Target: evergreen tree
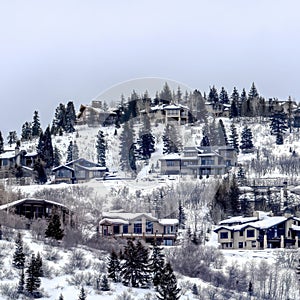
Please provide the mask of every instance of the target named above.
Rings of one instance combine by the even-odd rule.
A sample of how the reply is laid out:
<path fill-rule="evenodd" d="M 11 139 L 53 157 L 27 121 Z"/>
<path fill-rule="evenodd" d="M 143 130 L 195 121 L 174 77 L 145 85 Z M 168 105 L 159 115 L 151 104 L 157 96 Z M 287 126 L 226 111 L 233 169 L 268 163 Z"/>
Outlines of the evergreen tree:
<path fill-rule="evenodd" d="M 150 159 L 150 158 L 152 154 L 155 150 L 154 146 L 155 144 L 154 136 L 153 136 L 150 131 L 149 133 L 143 133 L 145 134 L 140 133 L 140 136 L 137 142 L 139 146 L 138 152 L 139 154 L 139 158 L 143 160 L 145 160 Z"/>
<path fill-rule="evenodd" d="M 208 115 L 208 113 L 205 104 L 205 99 L 198 90 L 195 90 L 192 95 L 192 99 L 194 103 L 195 101 L 196 113 L 196 118 L 197 120 L 202 122 L 206 122 Z"/>
<path fill-rule="evenodd" d="M 199 295 L 199 293 L 197 285 L 196 286 L 195 282 L 192 288 L 192 294 L 195 295 Z"/>
<path fill-rule="evenodd" d="M 273 114 L 270 120 L 272 122 L 270 123 L 271 133 L 272 135 L 276 135 L 281 134 L 281 135 L 285 133 L 288 127 L 287 124 L 287 117 L 285 113 L 283 112 L 277 112 Z"/>
<path fill-rule="evenodd" d="M 224 87 L 222 87 L 219 95 L 219 102 L 223 104 L 228 104 L 229 102 L 228 94 L 226 90 L 225 91 Z"/>
<path fill-rule="evenodd" d="M 228 197 L 230 201 L 232 213 L 232 215 L 238 215 L 240 211 L 239 209 L 240 205 L 240 203 L 239 199 L 240 193 L 237 180 L 235 175 L 234 173 L 232 179 L 230 183 L 229 193 Z"/>
<path fill-rule="evenodd" d="M 53 151 L 52 140 L 50 131 L 50 127 L 48 126 L 46 129 L 44 135 L 42 132 L 40 135 L 39 142 L 37 148 L 37 152 L 40 158 L 45 164 L 45 168 L 47 169 L 53 167 L 54 156 Z"/>
<path fill-rule="evenodd" d="M 159 97 L 160 99 L 165 101 L 169 103 L 172 102 L 173 99 L 171 90 L 168 84 L 167 83 L 166 81 L 163 87 L 163 90 L 160 92 Z"/>
<path fill-rule="evenodd" d="M 133 123 L 130 119 L 130 121 L 125 123 L 120 138 L 121 143 L 120 144 L 120 154 L 121 170 L 125 171 L 129 171 L 133 173 L 133 174 L 136 173 L 136 161 L 137 151 L 135 142 L 133 141 L 134 137 Z"/>
<path fill-rule="evenodd" d="M 58 300 L 64 300 L 64 298 L 62 294 L 61 293 Z"/>
<path fill-rule="evenodd" d="M 64 104 L 60 103 L 58 107 L 56 109 L 55 114 L 52 125 L 51 132 L 51 133 L 55 135 L 59 133 L 64 131 L 66 127 L 66 109 Z"/>
<path fill-rule="evenodd" d="M 26 289 L 32 296 L 40 286 L 41 282 L 40 278 L 37 276 L 36 267 L 36 261 L 35 256 L 36 255 L 32 254 L 31 260 L 27 270 L 26 271 L 27 276 L 26 281 Z"/>
<path fill-rule="evenodd" d="M 79 151 L 78 146 L 75 140 L 74 142 L 72 152 L 72 156 L 73 160 L 75 160 L 79 159 Z"/>
<path fill-rule="evenodd" d="M 228 145 L 228 140 L 225 127 L 223 122 L 221 118 L 219 121 L 217 131 L 218 129 L 218 145 Z"/>
<path fill-rule="evenodd" d="M 70 141 L 70 142 L 67 149 L 67 157 L 66 161 L 67 163 L 73 161 L 73 141 Z"/>
<path fill-rule="evenodd" d="M 229 139 L 229 145 L 233 147 L 238 153 L 239 151 L 239 149 L 238 136 L 236 128 L 233 123 L 232 123 L 230 127 L 231 129 L 231 133 Z"/>
<path fill-rule="evenodd" d="M 122 281 L 125 286 L 140 287 L 138 286 L 144 287 L 149 284 L 149 280 L 148 257 L 148 250 L 138 241 L 136 246 L 132 240 L 128 240 L 124 250 L 124 262 L 121 267 L 121 271 Z"/>
<path fill-rule="evenodd" d="M 15 241 L 15 251 L 13 257 L 13 266 L 18 269 L 23 269 L 25 264 L 25 255 L 23 251 L 23 243 L 22 239 L 21 234 L 22 233 L 18 232 L 17 237 Z"/>
<path fill-rule="evenodd" d="M 103 291 L 109 291 L 110 289 L 108 282 L 108 280 L 105 274 L 102 278 L 100 286 L 100 290 Z"/>
<path fill-rule="evenodd" d="M 73 133 L 75 130 L 74 126 L 75 124 L 76 119 L 76 115 L 74 107 L 73 101 L 69 101 L 67 104 L 67 106 L 65 112 L 65 126 L 64 128 L 67 133 Z"/>
<path fill-rule="evenodd" d="M 237 178 L 239 185 L 243 185 L 242 186 L 246 184 L 246 179 L 245 172 L 242 166 L 239 166 L 239 168 L 237 174 Z"/>
<path fill-rule="evenodd" d="M 27 141 L 31 140 L 32 136 L 32 134 L 31 123 L 29 122 L 25 122 L 22 127 L 21 138 L 22 141 Z"/>
<path fill-rule="evenodd" d="M 60 240 L 62 239 L 64 235 L 64 231 L 61 227 L 60 217 L 56 211 L 54 211 L 48 223 L 48 226 L 45 232 L 45 237 L 52 238 L 56 240 Z"/>
<path fill-rule="evenodd" d="M 162 275 L 163 275 L 164 263 L 164 259 L 163 248 L 158 247 L 156 244 L 153 247 L 151 256 L 150 257 L 150 261 L 149 268 L 151 272 L 152 276 L 153 285 L 157 287 L 160 283 Z"/>
<path fill-rule="evenodd" d="M 250 89 L 248 96 L 248 99 L 252 100 L 252 99 L 260 97 L 259 96 L 259 95 L 254 83 L 255 82 L 253 82 Z"/>
<path fill-rule="evenodd" d="M 33 122 L 32 121 L 31 134 L 33 138 L 35 138 L 39 137 L 41 132 L 41 127 L 39 118 L 38 111 L 34 111 Z"/>
<path fill-rule="evenodd" d="M 204 133 L 202 134 L 204 134 L 200 144 L 201 147 L 206 147 L 210 146 L 210 142 L 208 136 Z"/>
<path fill-rule="evenodd" d="M 247 114 L 247 105 L 248 101 L 247 94 L 245 90 L 246 89 L 243 89 L 240 97 L 240 103 L 239 107 L 240 115 L 242 116 L 246 116 Z"/>
<path fill-rule="evenodd" d="M 36 257 L 35 264 L 35 268 L 36 276 L 41 277 L 45 276 L 44 275 L 43 268 L 43 262 L 39 252 L 38 252 Z"/>
<path fill-rule="evenodd" d="M 178 289 L 177 284 L 177 280 L 173 272 L 173 270 L 169 262 L 165 265 L 163 272 L 163 276 L 162 274 L 160 285 L 159 283 L 158 289 L 157 298 L 161 300 L 176 300 L 180 299 L 180 289 Z"/>
<path fill-rule="evenodd" d="M 164 131 L 162 139 L 163 139 L 164 146 L 163 151 L 164 155 L 166 152 L 167 154 L 172 153 L 178 153 L 182 150 L 181 149 L 182 146 L 178 135 L 178 131 L 174 124 L 167 124 Z"/>
<path fill-rule="evenodd" d="M 10 131 L 7 138 L 8 142 L 8 143 L 10 146 L 11 148 L 12 144 L 13 144 L 17 142 L 17 135 L 16 131 Z"/>
<path fill-rule="evenodd" d="M 82 286 L 80 290 L 80 294 L 79 295 L 78 300 L 86 300 L 87 298 L 87 296 L 83 286 Z"/>
<path fill-rule="evenodd" d="M 4 141 L 3 138 L 2 133 L 0 130 L 0 154 L 4 152 Z"/>
<path fill-rule="evenodd" d="M 24 268 L 22 268 L 20 274 L 20 278 L 18 284 L 17 292 L 20 294 L 24 292 L 25 281 Z"/>
<path fill-rule="evenodd" d="M 44 168 L 44 164 L 42 163 L 40 159 L 38 159 L 34 164 L 33 169 L 35 173 L 35 179 L 37 183 L 43 184 L 47 182 L 47 176 Z"/>
<path fill-rule="evenodd" d="M 209 92 L 207 101 L 211 103 L 215 104 L 219 102 L 219 98 L 217 90 L 215 87 L 214 85 L 212 88 L 211 87 Z"/>
<path fill-rule="evenodd" d="M 241 144 L 240 149 L 242 149 L 242 151 L 252 150 L 254 147 L 252 140 L 252 138 L 253 138 L 251 129 L 246 126 L 243 129 L 241 136 Z"/>
<path fill-rule="evenodd" d="M 61 154 L 58 148 L 55 145 L 54 150 L 54 158 L 53 165 L 54 167 L 58 167 L 61 163 Z"/>
<path fill-rule="evenodd" d="M 96 144 L 97 155 L 98 159 L 98 163 L 103 167 L 107 166 L 106 165 L 106 143 L 104 137 L 103 131 L 99 130 L 98 132 Z"/>
<path fill-rule="evenodd" d="M 115 282 L 119 282 L 120 278 L 120 262 L 118 256 L 114 250 L 113 250 L 110 255 L 108 262 L 107 271 L 108 269 L 108 278 L 112 279 Z"/>
<path fill-rule="evenodd" d="M 179 210 L 178 215 L 178 225 L 180 229 L 184 229 L 185 227 L 185 222 L 186 218 L 183 206 L 182 207 L 181 199 L 179 202 L 178 212 Z"/>

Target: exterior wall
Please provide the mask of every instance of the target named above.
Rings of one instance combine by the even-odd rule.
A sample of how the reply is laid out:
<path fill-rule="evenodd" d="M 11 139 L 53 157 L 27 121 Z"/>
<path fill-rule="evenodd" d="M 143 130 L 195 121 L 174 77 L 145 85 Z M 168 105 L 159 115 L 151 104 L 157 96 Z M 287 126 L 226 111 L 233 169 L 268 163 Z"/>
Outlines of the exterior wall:
<path fill-rule="evenodd" d="M 181 174 L 180 173 L 181 167 L 181 163 L 180 159 L 175 159 L 177 160 L 161 160 L 161 173 L 165 175 Z"/>

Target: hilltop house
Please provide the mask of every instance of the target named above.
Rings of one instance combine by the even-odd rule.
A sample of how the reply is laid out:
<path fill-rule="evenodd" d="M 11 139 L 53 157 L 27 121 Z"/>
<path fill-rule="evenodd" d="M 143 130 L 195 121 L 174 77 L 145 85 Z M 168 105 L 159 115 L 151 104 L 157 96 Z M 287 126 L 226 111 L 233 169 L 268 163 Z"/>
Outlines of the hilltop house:
<path fill-rule="evenodd" d="M 53 183 L 72 183 L 85 182 L 91 179 L 96 178 L 103 178 L 108 171 L 108 167 L 101 167 L 100 164 L 89 161 L 83 158 L 80 158 L 67 163 L 65 165 L 61 165 L 52 169 L 55 178 Z"/>
<path fill-rule="evenodd" d="M 214 231 L 218 234 L 218 241 L 220 244 L 222 249 L 246 249 L 254 250 L 270 248 L 281 248 L 292 247 L 297 248 L 300 246 L 299 242 L 300 232 L 300 218 L 297 218 L 290 215 L 282 216 L 272 216 L 262 212 L 256 212 L 253 217 L 234 217 L 221 221 Z"/>
<path fill-rule="evenodd" d="M 222 175 L 227 173 L 230 167 L 235 166 L 237 162 L 237 157 L 236 152 L 233 147 L 225 146 L 213 146 L 211 147 L 185 147 L 183 151 L 182 155 L 176 154 L 172 154 L 166 155 L 160 159 L 161 165 L 161 174 L 166 175 L 192 175 L 196 176 L 211 175 Z"/>
<path fill-rule="evenodd" d="M 81 105 L 77 117 L 76 123 L 79 125 L 84 125 L 86 124 L 91 127 L 96 127 L 100 125 L 102 126 L 106 126 L 114 124 L 117 115 L 116 112 L 110 109 L 107 110 L 103 109 L 103 106 L 101 101 L 92 101 L 91 105 Z"/>
<path fill-rule="evenodd" d="M 15 214 L 19 216 L 23 216 L 30 220 L 34 219 L 43 218 L 49 218 L 54 210 L 61 216 L 61 220 L 63 224 L 71 224 L 72 220 L 72 214 L 70 210 L 64 205 L 60 203 L 48 200 L 42 199 L 29 198 L 25 198 L 20 200 L 14 201 L 4 205 L 0 205 L 0 211 L 6 211 L 7 213 L 11 213 Z"/>
<path fill-rule="evenodd" d="M 115 212 L 109 212 L 103 213 L 102 218 L 99 223 L 100 228 L 99 232 L 102 237 L 116 237 L 130 239 L 143 239 L 147 243 L 151 243 L 155 242 L 162 245 L 174 245 L 177 236 L 178 224 L 178 219 L 158 219 L 150 213 L 129 213 L 121 211 L 117 211 Z"/>

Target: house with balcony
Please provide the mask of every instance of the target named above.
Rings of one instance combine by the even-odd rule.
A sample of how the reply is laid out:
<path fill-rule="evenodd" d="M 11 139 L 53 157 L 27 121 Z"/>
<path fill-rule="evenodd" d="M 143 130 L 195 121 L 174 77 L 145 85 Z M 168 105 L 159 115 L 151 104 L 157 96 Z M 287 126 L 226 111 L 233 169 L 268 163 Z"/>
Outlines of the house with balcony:
<path fill-rule="evenodd" d="M 115 211 L 113 212 L 104 212 L 99 223 L 99 232 L 101 236 L 106 237 L 133 239 L 143 239 L 147 243 L 153 243 L 155 242 L 159 245 L 174 245 L 177 236 L 178 224 L 178 219 L 159 219 L 155 217 L 150 213 L 130 213 L 122 211 Z"/>
<path fill-rule="evenodd" d="M 222 249 L 235 249 L 258 250 L 269 248 L 297 248 L 300 246 L 299 242 L 300 232 L 300 219 L 291 215 L 281 216 L 273 216 L 263 212 L 256 212 L 254 217 L 234 217 L 221 221 L 214 231 L 218 234 L 218 241 Z"/>
<path fill-rule="evenodd" d="M 236 165 L 237 161 L 237 155 L 235 149 L 231 147 L 227 146 L 213 146 L 211 147 L 185 147 L 181 154 L 169 154 L 160 159 L 161 167 L 161 174 L 166 175 L 192 175 L 196 177 L 198 176 L 213 175 L 222 175 L 226 174 L 231 167 Z"/>

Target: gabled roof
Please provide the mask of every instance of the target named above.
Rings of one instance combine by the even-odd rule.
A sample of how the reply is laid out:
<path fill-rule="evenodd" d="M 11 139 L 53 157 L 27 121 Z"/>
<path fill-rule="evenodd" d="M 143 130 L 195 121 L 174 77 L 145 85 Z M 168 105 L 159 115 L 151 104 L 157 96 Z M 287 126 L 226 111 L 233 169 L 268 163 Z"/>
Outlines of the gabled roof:
<path fill-rule="evenodd" d="M 143 216 L 153 221 L 158 221 L 158 219 L 154 217 L 153 217 L 151 213 L 137 213 L 119 212 L 103 212 L 102 216 L 103 218 L 112 219 L 120 219 L 128 221 L 130 221 L 143 217 Z"/>
<path fill-rule="evenodd" d="M 71 171 L 74 172 L 74 169 L 65 165 L 60 165 L 60 166 L 53 168 L 52 171 L 54 172 L 60 169 L 66 169 Z"/>
<path fill-rule="evenodd" d="M 89 162 L 87 163 L 94 165 L 92 166 L 96 166 L 100 167 L 100 165 L 91 161 L 88 160 L 84 158 L 80 158 L 73 160 L 65 164 L 67 166 L 71 165 L 72 164 L 76 164 L 77 162 L 78 166 L 80 162 Z"/>
<path fill-rule="evenodd" d="M 4 210 L 9 208 L 11 207 L 18 206 L 16 205 L 21 204 L 27 201 L 34 203 L 34 202 L 39 203 L 46 203 L 51 204 L 62 207 L 67 208 L 66 206 L 60 203 L 49 200 L 43 199 L 29 198 L 25 198 L 23 199 L 17 200 L 4 205 L 2 205 L 0 206 L 0 210 Z"/>

